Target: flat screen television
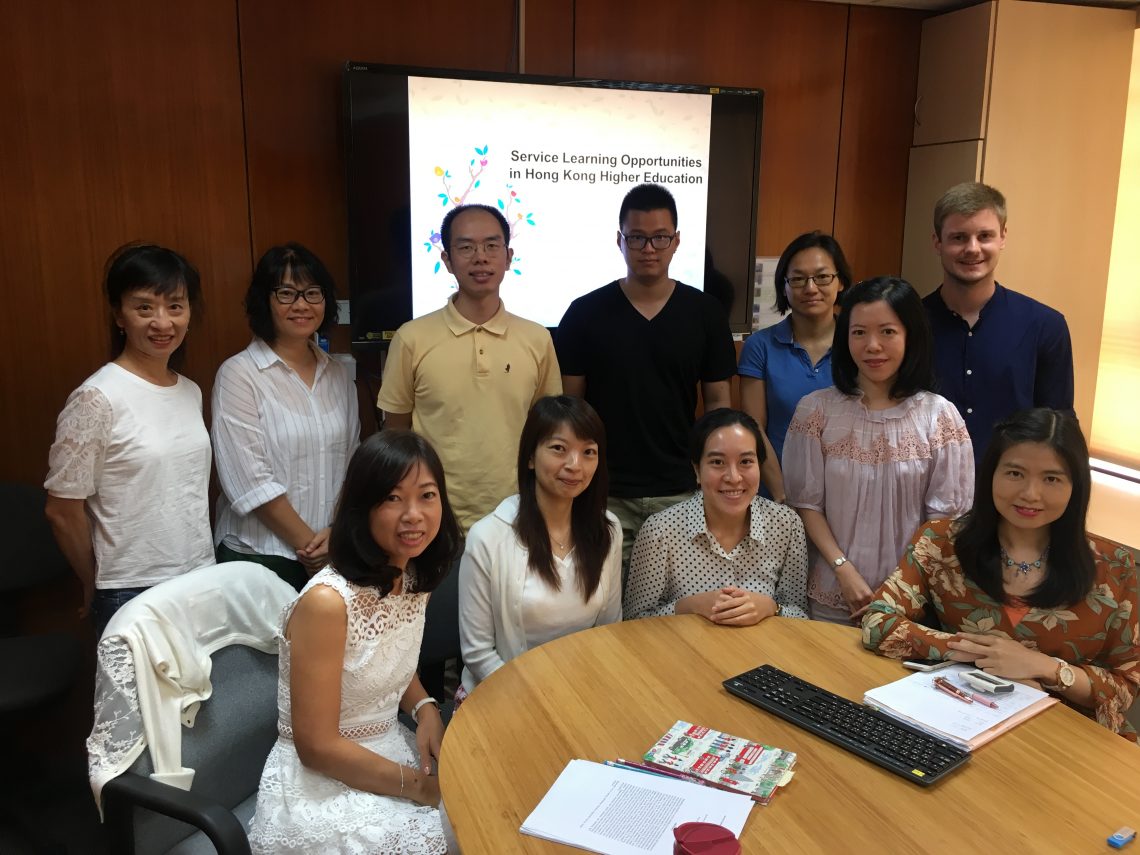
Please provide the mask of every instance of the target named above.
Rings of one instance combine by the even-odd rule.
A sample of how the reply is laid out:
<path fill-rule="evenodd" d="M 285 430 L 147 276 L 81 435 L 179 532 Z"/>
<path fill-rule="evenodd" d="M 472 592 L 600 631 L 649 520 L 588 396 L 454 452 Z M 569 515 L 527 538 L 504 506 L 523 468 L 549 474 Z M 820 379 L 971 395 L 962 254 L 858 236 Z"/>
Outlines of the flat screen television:
<path fill-rule="evenodd" d="M 354 347 L 383 346 L 402 323 L 441 307 L 456 286 L 441 260 L 440 224 L 447 211 L 458 204 L 479 203 L 497 206 L 509 221 L 514 259 L 500 290 L 510 312 L 554 328 L 572 299 L 624 275 L 626 266 L 617 245 L 618 213 L 622 197 L 637 184 L 651 181 L 668 187 L 677 200 L 680 241 L 670 269 L 671 276 L 720 298 L 737 333 L 751 329 L 763 93 L 755 89 L 462 72 L 348 62 L 343 76 L 349 229 L 349 283 Z"/>

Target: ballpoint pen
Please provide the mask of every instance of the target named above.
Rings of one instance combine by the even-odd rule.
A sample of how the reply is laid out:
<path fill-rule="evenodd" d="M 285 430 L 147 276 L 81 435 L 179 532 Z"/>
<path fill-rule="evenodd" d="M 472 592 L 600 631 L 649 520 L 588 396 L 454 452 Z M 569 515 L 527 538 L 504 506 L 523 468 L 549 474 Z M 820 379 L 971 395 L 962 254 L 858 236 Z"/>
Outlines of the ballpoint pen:
<path fill-rule="evenodd" d="M 970 704 L 974 702 L 972 697 L 943 678 L 937 677 L 931 682 L 934 688 L 947 694 L 965 703 Z"/>
<path fill-rule="evenodd" d="M 998 709 L 998 704 L 991 699 L 977 693 L 971 693 L 968 693 L 972 700 L 993 709 Z"/>

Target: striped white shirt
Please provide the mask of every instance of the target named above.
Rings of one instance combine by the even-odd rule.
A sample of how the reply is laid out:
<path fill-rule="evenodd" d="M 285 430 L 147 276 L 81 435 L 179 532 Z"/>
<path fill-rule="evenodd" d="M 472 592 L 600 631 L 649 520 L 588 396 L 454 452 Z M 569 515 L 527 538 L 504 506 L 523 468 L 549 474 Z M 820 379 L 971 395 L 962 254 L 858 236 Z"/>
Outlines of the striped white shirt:
<path fill-rule="evenodd" d="M 248 347 L 222 364 L 217 374 L 212 395 L 212 435 L 217 471 L 221 488 L 214 539 L 239 552 L 296 558 L 295 550 L 278 537 L 251 512 L 278 496 L 285 495 L 296 513 L 316 532 L 330 525 L 349 459 L 359 443 L 359 415 L 355 381 L 348 367 L 313 346 L 318 362 L 312 389 L 261 339 L 255 337 Z"/>

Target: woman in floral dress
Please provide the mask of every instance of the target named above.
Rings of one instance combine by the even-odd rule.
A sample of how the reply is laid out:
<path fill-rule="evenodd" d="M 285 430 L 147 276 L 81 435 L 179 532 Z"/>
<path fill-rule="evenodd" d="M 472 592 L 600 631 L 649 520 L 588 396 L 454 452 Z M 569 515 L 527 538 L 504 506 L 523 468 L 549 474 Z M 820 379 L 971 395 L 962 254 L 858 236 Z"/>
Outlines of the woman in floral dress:
<path fill-rule="evenodd" d="M 1086 534 L 1085 523 L 1091 484 L 1088 451 L 1075 419 L 1052 409 L 1026 410 L 998 425 L 981 465 L 974 507 L 961 519 L 929 521 L 918 529 L 898 568 L 879 588 L 862 622 L 864 646 L 895 658 L 930 658 L 972 663 L 986 672 L 1042 687 L 1118 734 L 1135 741 L 1137 735 L 1124 717 L 1140 689 L 1140 629 L 1137 622 L 1137 579 L 1133 559 L 1124 547 Z"/>

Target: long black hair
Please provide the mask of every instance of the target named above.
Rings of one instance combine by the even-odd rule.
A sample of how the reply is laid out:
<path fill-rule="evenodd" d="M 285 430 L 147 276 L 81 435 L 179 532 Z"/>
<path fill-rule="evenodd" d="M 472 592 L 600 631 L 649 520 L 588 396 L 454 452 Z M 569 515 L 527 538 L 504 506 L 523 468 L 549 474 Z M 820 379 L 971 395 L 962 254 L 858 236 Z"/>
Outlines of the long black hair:
<path fill-rule="evenodd" d="M 920 391 L 935 391 L 935 380 L 933 362 L 933 338 L 928 318 L 920 297 L 911 285 L 905 279 L 883 276 L 862 281 L 841 295 L 841 310 L 837 318 L 833 341 L 831 364 L 834 384 L 843 394 L 852 395 L 858 394 L 858 368 L 852 356 L 848 337 L 851 313 L 855 306 L 863 303 L 886 302 L 899 318 L 906 333 L 905 354 L 889 393 L 891 398 L 897 400 L 908 397 Z"/>
<path fill-rule="evenodd" d="M 329 543 L 330 562 L 349 582 L 376 587 L 381 598 L 389 593 L 401 570 L 388 563 L 389 557 L 372 538 L 369 518 L 373 509 L 384 500 L 418 463 L 427 466 L 438 488 L 442 511 L 439 531 L 422 553 L 408 566 L 415 569 L 409 589 L 418 592 L 432 591 L 441 583 L 458 552 L 460 541 L 459 527 L 448 500 L 442 464 L 433 448 L 426 439 L 410 431 L 387 430 L 371 436 L 360 445 L 350 460 L 331 528 Z"/>
<path fill-rule="evenodd" d="M 1049 555 L 1046 572 L 1040 584 L 1024 599 L 1029 605 L 1040 608 L 1054 608 L 1075 603 L 1087 595 L 1092 588 L 1096 574 L 1095 561 L 1088 542 L 1085 525 L 1091 489 L 1088 446 L 1074 417 L 1055 410 L 1038 408 L 1019 412 L 998 424 L 977 472 L 974 505 L 957 523 L 954 538 L 956 552 L 964 574 L 998 603 L 1005 601 L 998 530 L 1001 519 L 993 498 L 993 480 L 1002 457 L 1011 447 L 1024 443 L 1037 443 L 1050 447 L 1064 463 L 1072 485 L 1072 493 L 1065 511 L 1049 528 Z"/>
<path fill-rule="evenodd" d="M 524 424 L 520 439 L 517 467 L 520 501 L 514 529 L 519 540 L 528 552 L 528 566 L 554 590 L 560 590 L 560 581 L 555 566 L 548 530 L 537 501 L 536 473 L 531 464 L 539 445 L 565 426 L 580 439 L 596 442 L 598 449 L 597 468 L 589 485 L 572 501 L 571 530 L 574 545 L 577 586 L 585 602 L 591 598 L 599 585 L 605 560 L 613 541 L 614 533 L 606 516 L 608 489 L 605 428 L 593 406 L 574 396 L 544 396 L 533 405 Z"/>

